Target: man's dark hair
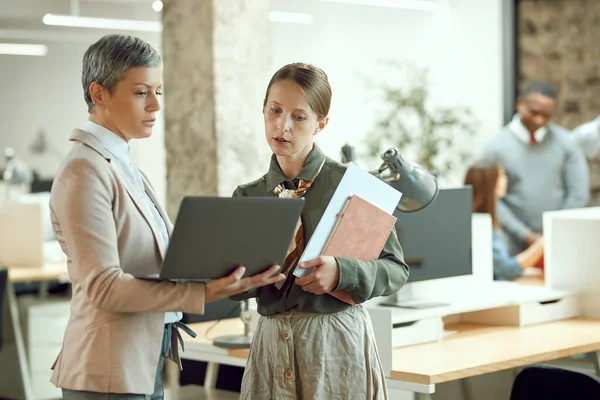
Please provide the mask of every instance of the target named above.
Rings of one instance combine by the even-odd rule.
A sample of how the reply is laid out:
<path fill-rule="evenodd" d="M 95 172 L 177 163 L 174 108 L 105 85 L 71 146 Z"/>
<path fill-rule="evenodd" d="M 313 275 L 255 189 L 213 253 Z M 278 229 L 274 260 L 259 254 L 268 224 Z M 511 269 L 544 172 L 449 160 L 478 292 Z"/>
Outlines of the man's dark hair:
<path fill-rule="evenodd" d="M 526 86 L 521 93 L 521 97 L 525 97 L 530 94 L 535 93 L 541 94 L 550 98 L 555 99 L 557 98 L 557 91 L 555 87 L 548 82 L 540 81 L 533 81 Z"/>

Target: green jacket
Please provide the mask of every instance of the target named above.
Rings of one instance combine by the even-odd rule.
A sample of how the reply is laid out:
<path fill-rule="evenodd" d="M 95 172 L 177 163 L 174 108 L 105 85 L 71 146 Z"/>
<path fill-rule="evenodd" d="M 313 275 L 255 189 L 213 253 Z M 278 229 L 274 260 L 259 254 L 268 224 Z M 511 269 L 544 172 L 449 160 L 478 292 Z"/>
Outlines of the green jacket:
<path fill-rule="evenodd" d="M 336 289 L 348 293 L 356 304 L 362 303 L 374 297 L 390 295 L 396 292 L 407 282 L 409 269 L 403 258 L 403 252 L 394 229 L 390 235 L 378 260 L 364 261 L 348 258 L 336 257 L 340 270 L 339 283 Z M 304 195 L 305 205 L 301 215 L 305 236 L 305 243 L 308 243 L 345 172 L 346 167 L 325 156 L 315 144 L 296 179 L 311 180 L 325 158 L 325 164 L 309 190 Z M 244 300 L 251 297 L 257 297 L 258 311 L 261 315 L 269 316 L 293 309 L 300 312 L 325 313 L 339 312 L 351 306 L 328 294 L 316 295 L 304 291 L 293 281 L 284 294 L 280 294 L 272 285 L 231 297 L 235 300 Z M 266 175 L 253 182 L 238 186 L 232 196 L 277 196 L 272 192 L 276 185 L 288 181 L 273 154 L 269 170 Z"/>

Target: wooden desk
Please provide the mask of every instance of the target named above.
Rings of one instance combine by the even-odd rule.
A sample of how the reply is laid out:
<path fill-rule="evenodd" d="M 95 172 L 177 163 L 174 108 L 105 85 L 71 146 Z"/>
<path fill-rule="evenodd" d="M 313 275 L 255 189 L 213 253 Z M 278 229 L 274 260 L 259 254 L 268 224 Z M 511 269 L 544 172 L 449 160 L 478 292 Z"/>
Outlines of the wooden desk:
<path fill-rule="evenodd" d="M 435 384 L 462 379 L 478 375 L 505 370 L 583 353 L 596 353 L 596 372 L 600 373 L 598 366 L 598 353 L 600 349 L 600 320 L 577 318 L 525 327 L 498 326 L 460 323 L 446 326 L 445 330 L 451 332 L 438 342 L 394 349 L 391 374 L 387 384 L 392 388 L 417 392 L 420 399 L 427 399 L 435 390 Z M 199 335 L 194 339 L 184 336 L 185 350 L 182 355 L 183 358 L 209 362 L 209 366 L 217 364 L 244 366 L 248 355 L 248 350 L 231 350 L 218 348 L 212 345 L 211 339 L 222 334 L 243 333 L 243 325 L 240 319 L 228 319 L 220 322 L 207 334 L 208 330 L 215 322 L 196 323 L 189 326 Z M 214 377 L 207 372 L 207 381 L 209 385 Z"/>
<path fill-rule="evenodd" d="M 49 264 L 42 267 L 22 267 L 12 266 L 8 267 L 8 280 L 6 290 L 6 302 L 4 317 L 5 338 L 14 341 L 15 350 L 16 354 L 12 356 L 5 351 L 0 354 L 0 364 L 5 367 L 14 365 L 14 370 L 18 376 L 18 378 L 0 374 L 0 397 L 34 400 L 34 395 L 28 358 L 26 352 L 25 339 L 21 327 L 17 302 L 13 287 L 13 283 L 32 282 L 38 282 L 42 283 L 40 290 L 42 297 L 47 289 L 47 282 L 55 280 L 67 280 L 68 276 L 66 264 Z"/>
<path fill-rule="evenodd" d="M 11 266 L 7 267 L 8 271 L 8 278 L 11 283 L 36 282 L 43 282 L 55 280 L 64 280 L 68 279 L 68 273 L 66 263 L 60 264 L 50 264 L 40 267 L 29 267 Z"/>
<path fill-rule="evenodd" d="M 535 363 L 548 361 L 573 355 L 600 351 L 600 320 L 593 320 L 577 318 L 525 327 L 494 326 L 460 323 L 446 326 L 444 330 L 451 332 L 439 342 L 394 349 L 391 379 L 424 384 L 435 384 L 528 365 Z"/>

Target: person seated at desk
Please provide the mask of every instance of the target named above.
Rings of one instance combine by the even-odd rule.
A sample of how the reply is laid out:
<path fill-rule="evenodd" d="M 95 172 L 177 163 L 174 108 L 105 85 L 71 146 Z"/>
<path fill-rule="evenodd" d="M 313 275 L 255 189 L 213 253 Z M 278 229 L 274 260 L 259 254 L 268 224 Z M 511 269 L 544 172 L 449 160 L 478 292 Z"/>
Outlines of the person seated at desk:
<path fill-rule="evenodd" d="M 543 233 L 543 212 L 550 211 L 572 209 L 585 207 L 589 198 L 589 174 L 584 155 L 567 129 L 551 122 L 556 110 L 557 90 L 547 82 L 536 81 L 526 86 L 518 97 L 516 107 L 517 114 L 498 134 L 489 141 L 484 150 L 483 159 L 495 160 L 502 165 L 510 180 L 507 189 L 507 194 L 497 204 L 497 219 L 505 232 L 510 255 L 515 255 L 532 245 Z"/>
<path fill-rule="evenodd" d="M 511 256 L 497 217 L 496 211 L 498 202 L 506 193 L 508 178 L 503 167 L 499 163 L 488 161 L 481 161 L 469 167 L 464 180 L 465 185 L 471 185 L 473 189 L 473 211 L 477 213 L 486 213 L 491 215 L 493 230 L 493 268 L 494 280 L 513 280 L 522 277 L 524 270 L 537 264 L 543 255 L 543 236 L 536 239 L 530 247 L 514 256 Z"/>

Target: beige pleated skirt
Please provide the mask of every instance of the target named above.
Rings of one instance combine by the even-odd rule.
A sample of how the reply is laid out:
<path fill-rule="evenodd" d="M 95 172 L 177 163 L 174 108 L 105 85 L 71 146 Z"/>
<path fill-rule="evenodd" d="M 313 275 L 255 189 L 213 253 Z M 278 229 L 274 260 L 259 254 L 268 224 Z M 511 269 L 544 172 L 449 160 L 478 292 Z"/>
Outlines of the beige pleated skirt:
<path fill-rule="evenodd" d="M 360 305 L 337 313 L 327 314 L 313 314 L 290 312 L 273 316 L 260 318 L 250 352 L 242 383 L 241 400 L 388 400 L 384 373 L 376 346 L 371 322 L 367 311 Z"/>

